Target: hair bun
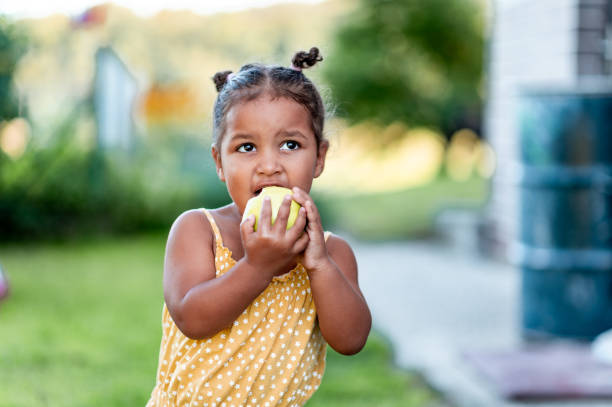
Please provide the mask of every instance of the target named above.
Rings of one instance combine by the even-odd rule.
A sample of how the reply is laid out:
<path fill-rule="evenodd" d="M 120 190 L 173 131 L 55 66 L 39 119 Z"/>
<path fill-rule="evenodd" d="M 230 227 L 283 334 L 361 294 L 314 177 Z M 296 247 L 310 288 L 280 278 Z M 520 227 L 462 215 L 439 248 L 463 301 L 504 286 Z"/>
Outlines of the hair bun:
<path fill-rule="evenodd" d="M 217 72 L 212 78 L 216 88 L 217 92 L 219 92 L 227 82 L 228 78 L 228 76 L 233 72 L 231 71 L 223 71 L 221 72 Z"/>
<path fill-rule="evenodd" d="M 319 53 L 319 49 L 316 47 L 312 47 L 309 52 L 301 51 L 296 53 L 292 59 L 292 63 L 294 67 L 303 69 L 308 68 L 314 66 L 318 62 L 323 60 L 323 58 Z"/>

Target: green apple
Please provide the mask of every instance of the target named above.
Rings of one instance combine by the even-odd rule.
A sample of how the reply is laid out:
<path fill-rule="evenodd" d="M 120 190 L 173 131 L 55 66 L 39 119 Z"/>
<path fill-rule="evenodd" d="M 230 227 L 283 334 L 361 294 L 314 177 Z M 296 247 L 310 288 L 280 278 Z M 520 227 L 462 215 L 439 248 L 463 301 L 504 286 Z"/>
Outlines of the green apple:
<path fill-rule="evenodd" d="M 271 210 L 272 208 L 271 219 L 272 223 L 274 223 L 283 200 L 286 195 L 292 195 L 292 191 L 287 188 L 275 186 L 263 187 L 260 194 L 252 198 L 248 201 L 243 214 L 243 221 L 251 214 L 255 215 L 255 219 L 254 230 L 257 230 L 258 223 L 263 203 L 264 197 L 269 196 L 271 201 Z M 287 229 L 291 228 L 297 219 L 299 209 L 301 207 L 296 201 L 291 200 L 290 211 L 287 224 Z"/>

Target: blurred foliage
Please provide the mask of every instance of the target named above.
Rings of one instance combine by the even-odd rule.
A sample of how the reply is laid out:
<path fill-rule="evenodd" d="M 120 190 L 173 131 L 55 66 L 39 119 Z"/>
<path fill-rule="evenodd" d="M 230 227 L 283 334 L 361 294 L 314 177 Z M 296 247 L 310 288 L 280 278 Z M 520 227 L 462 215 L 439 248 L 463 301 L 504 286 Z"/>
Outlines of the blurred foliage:
<path fill-rule="evenodd" d="M 136 136 L 131 151 L 99 150 L 94 140 L 83 140 L 83 136 L 91 138 L 92 132 L 79 133 L 84 117 L 88 117 L 87 106 L 75 110 L 44 143 L 33 137 L 21 155 L 13 157 L 0 153 L 0 240 L 74 237 L 93 234 L 137 232 L 154 229 L 167 229 L 175 218 L 185 210 L 200 207 L 218 207 L 230 202 L 226 188 L 217 178 L 207 139 L 200 134 L 186 134 L 173 127 L 160 127 L 142 137 Z M 417 144 L 415 151 L 399 149 L 406 159 L 422 164 L 431 159 L 434 170 L 429 176 L 427 183 L 402 187 L 402 179 L 385 155 L 377 161 L 375 154 L 369 170 L 362 155 L 342 157 L 352 143 L 339 140 L 340 147 L 330 161 L 337 161 L 340 167 L 353 171 L 364 166 L 374 182 L 381 182 L 381 173 L 397 179 L 396 188 L 368 190 L 351 184 L 347 175 L 334 174 L 332 164 L 327 170 L 338 187 L 318 183 L 312 193 L 327 229 L 343 231 L 363 240 L 402 239 L 431 234 L 436 211 L 458 202 L 476 208 L 485 200 L 487 182 L 476 165 L 480 142 L 467 130 L 453 136 L 445 157 L 430 158 Z M 367 184 L 367 174 L 358 173 L 362 183 Z M 342 188 L 338 181 L 348 183 L 351 188 Z M 416 169 L 407 168 L 399 172 L 414 173 Z"/>
<path fill-rule="evenodd" d="M 279 4 L 263 8 L 254 8 L 237 12 L 203 15 L 187 11 L 164 11 L 149 17 L 142 17 L 118 4 L 104 4 L 106 20 L 97 24 L 81 26 L 68 16 L 57 14 L 48 17 L 19 20 L 15 23 L 28 34 L 31 47 L 18 65 L 16 79 L 19 91 L 28 104 L 33 126 L 47 126 L 64 113 L 67 107 L 79 102 L 89 95 L 95 70 L 95 54 L 100 45 L 112 48 L 138 80 L 140 93 L 135 110 L 135 119 L 149 126 L 178 120 L 192 129 L 210 127 L 212 106 L 217 93 L 211 79 L 216 72 L 228 69 L 236 70 L 243 64 L 256 61 L 289 65 L 294 52 L 316 45 L 320 46 L 327 57 L 326 45 L 337 20 L 353 7 L 350 0 L 329 0 L 318 4 Z M 318 82 L 321 70 L 317 67 L 307 71 L 308 77 Z"/>
<path fill-rule="evenodd" d="M 163 143 L 141 143 L 131 151 L 104 151 L 94 147 L 84 148 L 74 140 L 75 120 L 69 119 L 52 137 L 51 142 L 43 147 L 31 143 L 21 157 L 14 159 L 0 153 L 0 240 L 25 238 L 72 237 L 84 234 L 127 232 L 163 228 L 167 228 L 182 211 L 201 206 L 217 207 L 230 201 L 225 186 L 217 179 L 208 146 L 190 137 L 166 137 Z"/>
<path fill-rule="evenodd" d="M 479 110 L 477 88 L 481 73 L 482 35 L 481 10 L 475 0 L 434 0 L 423 3 L 415 0 L 361 1 L 360 8 L 345 0 L 334 0 L 315 5 L 286 5 L 204 17 L 188 12 L 166 12 L 144 19 L 119 6 L 107 5 L 107 20 L 84 30 L 64 15 L 15 22 L 28 36 L 28 52 L 14 68 L 25 42 L 12 24 L 0 19 L 0 36 L 10 37 L 11 66 L 23 99 L 28 101 L 30 134 L 21 138 L 25 151 L 14 148 L 11 157 L 0 152 L 0 240 L 68 236 L 106 232 L 124 232 L 167 227 L 183 210 L 201 206 L 217 207 L 230 201 L 224 186 L 217 180 L 202 128 L 208 128 L 215 91 L 209 78 L 219 69 L 233 69 L 251 60 L 286 64 L 294 50 L 320 45 L 326 60 L 322 66 L 307 73 L 315 82 L 324 72 L 340 103 L 338 111 L 363 124 L 355 130 L 373 142 L 356 143 L 353 132 L 340 138 L 339 149 L 333 143 L 325 175 L 315 185 L 326 184 L 332 195 L 323 196 L 320 209 L 324 217 L 334 213 L 338 226 L 359 236 L 371 235 L 345 226 L 359 218 L 338 216 L 333 202 L 354 202 L 343 194 L 368 195 L 370 204 L 389 196 L 389 192 L 435 180 L 443 167 L 448 175 L 459 174 L 463 180 L 471 176 L 478 151 L 470 142 L 445 154 L 443 137 L 420 134 L 453 128 L 470 109 Z M 94 136 L 95 128 L 92 111 L 68 113 L 74 105 L 90 103 L 95 50 L 102 44 L 111 44 L 132 72 L 145 77 L 135 109 L 135 122 L 142 134 L 132 152 L 96 150 Z M 388 216 L 394 229 L 390 236 L 408 236 L 431 224 L 400 213 L 401 223 Z M 341 17 L 346 21 L 339 29 L 334 53 L 325 47 L 326 40 Z M 435 182 L 422 193 L 437 202 L 448 192 Z M 324 83 L 320 88 L 325 99 L 330 98 Z M 444 161 L 453 159 L 458 164 L 445 167 Z M 390 148 L 374 153 L 380 144 Z M 383 222 L 380 236 L 389 232 Z M 341 169 L 354 175 L 350 180 Z M 430 128 L 416 128 L 417 123 Z"/>
<path fill-rule="evenodd" d="M 27 41 L 25 35 L 18 29 L 16 25 L 0 14 L 0 121 L 10 119 L 16 117 L 20 114 L 19 109 L 19 102 L 14 88 L 13 77 L 15 73 L 17 64 L 21 56 L 25 53 Z"/>
<path fill-rule="evenodd" d="M 320 194 L 315 198 L 325 228 L 349 235 L 364 241 L 399 240 L 430 237 L 435 234 L 435 218 L 443 210 L 449 208 L 478 210 L 485 204 L 489 191 L 489 184 L 487 180 L 476 175 L 466 180 L 458 181 L 441 176 L 429 184 L 402 190 L 367 194 L 361 193 L 340 195 L 325 193 Z"/>
<path fill-rule="evenodd" d="M 386 124 L 399 120 L 413 126 L 426 126 L 435 128 L 448 135 L 462 127 L 479 128 L 482 98 L 479 91 L 483 69 L 484 23 L 483 5 L 477 0 L 361 0 L 359 8 L 347 17 L 336 33 L 334 52 L 326 60 L 324 72 L 338 102 L 338 113 L 347 116 L 350 121 L 357 122 L 366 119 L 374 119 Z"/>
<path fill-rule="evenodd" d="M 340 128 L 333 137 L 326 161 L 325 170 L 317 180 L 314 187 L 318 190 L 324 190 L 336 193 L 341 192 L 350 194 L 387 192 L 393 190 L 400 190 L 429 183 L 437 177 L 444 163 L 446 144 L 446 139 L 440 134 L 425 128 L 409 128 L 402 123 L 396 122 L 384 127 L 369 121 L 364 121 L 352 126 Z"/>

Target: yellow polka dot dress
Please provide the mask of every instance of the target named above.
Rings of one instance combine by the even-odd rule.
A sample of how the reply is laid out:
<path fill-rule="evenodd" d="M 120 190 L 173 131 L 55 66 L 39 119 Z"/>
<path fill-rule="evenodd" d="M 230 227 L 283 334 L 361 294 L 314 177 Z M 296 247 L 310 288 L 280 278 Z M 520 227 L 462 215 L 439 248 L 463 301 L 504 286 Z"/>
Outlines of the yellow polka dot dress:
<path fill-rule="evenodd" d="M 318 326 L 315 307 L 306 270 L 299 264 L 291 272 L 274 278 L 270 284 L 229 327 L 206 339 L 194 340 L 184 336 L 174 323 L 164 303 L 162 314 L 162 336 L 156 382 L 147 406 L 170 407 L 174 406 L 205 407 L 244 407 L 303 406 L 320 384 L 325 366 L 326 345 Z M 235 265 L 229 249 L 224 246 L 218 228 L 209 212 L 204 210 L 214 231 L 216 242 L 215 274 L 219 276 Z"/>

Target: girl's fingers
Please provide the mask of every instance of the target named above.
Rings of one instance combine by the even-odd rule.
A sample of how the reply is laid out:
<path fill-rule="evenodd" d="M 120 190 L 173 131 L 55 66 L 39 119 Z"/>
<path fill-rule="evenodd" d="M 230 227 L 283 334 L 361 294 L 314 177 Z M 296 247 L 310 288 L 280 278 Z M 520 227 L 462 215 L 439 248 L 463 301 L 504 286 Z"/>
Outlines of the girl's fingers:
<path fill-rule="evenodd" d="M 309 235 L 306 233 L 302 233 L 302 234 L 298 239 L 294 245 L 293 247 L 294 251 L 296 254 L 304 252 L 308 245 L 310 240 L 309 239 Z"/>
<path fill-rule="evenodd" d="M 307 208 L 308 218 L 309 222 L 318 219 L 318 211 L 314 202 L 310 196 L 304 191 L 297 187 L 294 187 L 294 199 L 303 207 Z M 312 218 L 310 214 L 314 212 L 316 218 Z"/>
<path fill-rule="evenodd" d="M 240 224 L 240 230 L 243 243 L 244 242 L 245 242 L 250 235 L 254 233 L 255 215 L 251 214 Z"/>
<path fill-rule="evenodd" d="M 307 201 L 311 199 L 310 196 L 301 189 L 298 187 L 294 187 L 293 190 L 293 199 L 299 204 L 304 207 Z"/>
<path fill-rule="evenodd" d="M 288 233 L 291 239 L 296 239 L 303 233 L 306 226 L 306 209 L 302 207 L 299 209 L 297 218 L 293 226 L 289 229 Z"/>
<path fill-rule="evenodd" d="M 293 189 L 294 195 L 293 193 L 294 198 L 300 205 L 306 209 L 307 218 L 308 224 L 308 231 L 322 232 L 323 230 L 320 220 L 319 214 L 315 204 L 311 197 L 304 191 L 298 187 L 294 187 Z"/>
<path fill-rule="evenodd" d="M 317 232 L 323 233 L 323 229 L 321 224 L 319 215 L 318 211 L 316 207 L 312 201 L 308 201 L 306 204 L 306 210 L 308 222 L 308 229 Z"/>
<path fill-rule="evenodd" d="M 271 204 L 271 200 L 269 196 L 264 197 L 259 220 L 258 225 L 258 229 L 262 232 L 268 232 L 271 228 L 271 211 L 272 213 Z"/>
<path fill-rule="evenodd" d="M 292 198 L 288 195 L 284 197 L 284 198 L 279 208 L 276 219 L 274 223 L 274 228 L 278 231 L 285 231 L 287 227 L 287 224 L 289 216 Z"/>

